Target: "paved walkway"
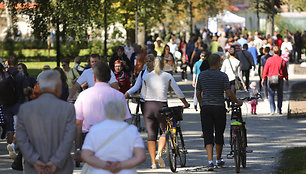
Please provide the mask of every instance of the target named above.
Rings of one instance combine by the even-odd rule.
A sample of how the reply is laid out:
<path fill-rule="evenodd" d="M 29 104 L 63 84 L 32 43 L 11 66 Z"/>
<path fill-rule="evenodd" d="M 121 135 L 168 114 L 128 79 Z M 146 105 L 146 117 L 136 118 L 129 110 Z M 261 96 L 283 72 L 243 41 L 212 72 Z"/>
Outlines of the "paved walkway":
<path fill-rule="evenodd" d="M 248 142 L 249 147 L 255 151 L 247 156 L 247 168 L 241 169 L 241 173 L 275 173 L 275 167 L 277 166 L 281 151 L 287 148 L 306 146 L 305 136 L 306 132 L 305 123 L 306 123 L 306 119 L 287 119 L 289 92 L 289 88 L 284 88 L 283 115 L 277 115 L 269 116 L 269 101 L 259 101 L 257 115 L 250 115 L 250 107 L 247 103 L 242 106 L 242 111 L 247 124 Z M 184 121 L 181 123 L 186 146 L 188 150 L 187 159 L 187 163 L 185 168 L 178 168 L 178 173 L 209 173 L 206 168 L 207 162 L 207 156 L 204 150 L 204 141 L 200 138 L 201 130 L 199 111 L 197 112 L 192 108 L 184 110 Z M 235 173 L 234 163 L 234 159 L 226 159 L 226 154 L 228 154 L 230 150 L 229 141 L 229 134 L 230 116 L 227 114 L 227 125 L 225 133 L 225 143 L 223 157 L 226 163 L 224 168 L 216 169 L 215 172 L 222 173 Z M 11 174 L 9 173 L 16 174 L 22 173 L 10 169 L 11 160 L 9 158 L 5 147 L 6 143 L 2 140 L 0 143 L 0 173 Z M 153 170 L 149 169 L 151 165 L 149 156 L 147 152 L 147 161 L 137 167 L 137 173 L 171 173 L 169 168 Z M 191 86 L 191 81 L 186 82 L 179 82 L 178 83 L 186 96 L 187 100 L 193 105 L 192 101 L 193 89 Z M 293 66 L 290 66 L 289 71 L 290 85 L 306 79 L 305 75 L 297 75 L 293 74 Z M 169 101 L 169 106 L 183 105 L 178 99 L 172 98 Z M 258 76 L 251 77 L 251 81 L 254 80 L 258 81 Z M 80 168 L 76 168 L 74 172 L 76 174 L 80 173 Z M 241 97 L 248 95 L 245 93 L 239 93 L 238 96 Z M 180 74 L 176 74 L 175 77 L 177 81 L 179 80 Z M 145 142 L 146 144 L 146 133 L 142 133 Z M 192 76 L 188 74 L 188 79 L 191 80 Z M 166 162 L 165 155 L 164 158 Z"/>

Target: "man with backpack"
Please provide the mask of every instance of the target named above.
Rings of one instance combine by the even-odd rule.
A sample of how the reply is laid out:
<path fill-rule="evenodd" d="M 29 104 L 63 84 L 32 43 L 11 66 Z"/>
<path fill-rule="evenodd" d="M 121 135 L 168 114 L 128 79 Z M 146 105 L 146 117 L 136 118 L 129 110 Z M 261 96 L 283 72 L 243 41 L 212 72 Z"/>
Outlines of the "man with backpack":
<path fill-rule="evenodd" d="M 243 50 L 237 53 L 238 59 L 240 60 L 240 64 L 242 72 L 242 74 L 245 78 L 245 84 L 248 90 L 249 86 L 249 83 L 250 69 L 253 67 L 255 71 L 255 67 L 253 58 L 252 54 L 248 51 L 248 44 L 244 44 L 243 46 Z"/>
<path fill-rule="evenodd" d="M 0 96 L 1 100 L 1 104 L 3 104 L 3 112 L 5 119 L 7 127 L 7 142 L 8 144 L 7 149 L 11 158 L 14 159 L 16 158 L 15 148 L 15 144 L 16 144 L 13 140 L 15 132 L 14 127 L 14 116 L 18 113 L 20 105 L 24 102 L 25 98 L 25 94 L 27 93 L 27 87 L 29 86 L 25 77 L 25 75 L 17 70 L 17 66 L 18 62 L 16 57 L 15 56 L 11 56 L 8 60 L 8 68 L 6 77 L 1 80 L 1 83 L 5 85 L 0 85 L 0 91 L 2 91 Z"/>

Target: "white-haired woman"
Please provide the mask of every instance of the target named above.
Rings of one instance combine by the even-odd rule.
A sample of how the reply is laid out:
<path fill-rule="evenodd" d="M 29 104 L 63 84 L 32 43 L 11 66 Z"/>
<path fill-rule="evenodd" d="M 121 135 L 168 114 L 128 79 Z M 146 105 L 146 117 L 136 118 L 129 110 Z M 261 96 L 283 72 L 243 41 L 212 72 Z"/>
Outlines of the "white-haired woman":
<path fill-rule="evenodd" d="M 126 113 L 125 104 L 120 100 L 115 99 L 108 102 L 105 106 L 105 114 L 108 119 L 92 127 L 86 137 L 82 149 L 82 159 L 86 162 L 91 166 L 90 173 L 93 174 L 108 174 L 112 173 L 125 174 L 137 174 L 135 167 L 145 161 L 146 157 L 143 141 L 137 129 L 134 125 L 129 125 L 124 121 Z"/>
<path fill-rule="evenodd" d="M 167 97 L 168 85 L 170 84 L 176 94 L 183 103 L 185 108 L 189 107 L 189 103 L 185 99 L 184 95 L 176 83 L 172 75 L 164 71 L 162 71 L 164 62 L 162 58 L 158 57 L 154 61 L 154 71 L 151 72 L 144 77 L 144 89 L 142 90 L 142 94 L 145 100 L 145 106 L 144 119 L 146 126 L 148 134 L 148 149 L 151 159 L 152 165 L 152 169 L 157 168 L 156 161 L 158 162 L 160 167 L 165 167 L 165 164 L 162 158 L 162 153 L 165 146 L 166 140 L 165 138 L 166 120 L 165 118 L 160 116 L 159 111 L 160 108 L 167 106 Z M 156 146 L 157 134 L 159 127 L 162 132 L 162 134 L 159 139 L 158 144 L 158 152 L 155 157 L 156 150 Z"/>

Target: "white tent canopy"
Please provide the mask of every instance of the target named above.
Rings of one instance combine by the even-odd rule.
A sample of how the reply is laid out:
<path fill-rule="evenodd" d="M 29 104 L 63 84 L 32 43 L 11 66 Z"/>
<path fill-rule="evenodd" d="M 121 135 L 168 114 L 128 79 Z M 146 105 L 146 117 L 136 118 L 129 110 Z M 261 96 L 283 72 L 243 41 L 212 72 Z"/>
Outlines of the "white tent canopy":
<path fill-rule="evenodd" d="M 247 20 L 243 17 L 241 17 L 230 12 L 226 10 L 224 10 L 223 14 L 219 14 L 215 17 L 218 19 L 218 22 L 220 19 L 220 23 L 227 24 L 242 24 L 240 25 L 245 26 L 245 20 Z"/>

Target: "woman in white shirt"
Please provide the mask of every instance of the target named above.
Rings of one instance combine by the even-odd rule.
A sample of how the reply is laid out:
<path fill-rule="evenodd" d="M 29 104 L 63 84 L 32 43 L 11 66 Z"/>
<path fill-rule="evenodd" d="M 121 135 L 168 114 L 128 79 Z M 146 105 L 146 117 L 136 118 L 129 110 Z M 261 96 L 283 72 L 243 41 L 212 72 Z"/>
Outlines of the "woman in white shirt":
<path fill-rule="evenodd" d="M 173 89 L 176 94 L 183 103 L 185 108 L 189 107 L 189 103 L 185 99 L 184 95 L 176 83 L 172 75 L 164 71 L 162 71 L 164 62 L 162 58 L 158 57 L 159 58 L 155 58 L 154 65 L 154 71 L 147 74 L 144 78 L 142 94 L 145 100 L 145 106 L 144 119 L 146 126 L 148 134 L 148 149 L 151 159 L 152 165 L 152 169 L 157 168 L 156 161 L 158 162 L 160 167 L 165 167 L 165 164 L 162 158 L 162 153 L 165 146 L 166 140 L 165 136 L 166 122 L 165 118 L 161 117 L 159 113 L 159 109 L 167 106 L 167 93 L 169 84 Z M 162 134 L 159 139 L 158 144 L 158 152 L 155 158 L 156 148 L 156 144 L 158 128 L 162 130 Z"/>
<path fill-rule="evenodd" d="M 137 129 L 134 125 L 129 125 L 124 121 L 126 113 L 125 107 L 125 103 L 117 99 L 115 99 L 108 102 L 105 106 L 105 114 L 108 119 L 104 121 L 91 127 L 90 131 L 86 136 L 82 149 L 82 159 L 91 166 L 89 174 L 110 174 L 114 173 L 121 174 L 137 174 L 135 167 L 142 163 L 146 160 L 146 156 L 143 141 Z"/>
<path fill-rule="evenodd" d="M 132 94 L 133 94 L 138 91 L 141 90 L 140 95 L 141 108 L 141 112 L 144 113 L 144 102 L 142 94 L 143 89 L 143 85 L 144 77 L 154 69 L 153 63 L 155 58 L 153 54 L 148 54 L 145 59 L 146 59 L 146 66 L 147 68 L 141 71 L 140 72 L 135 83 L 133 87 L 128 90 L 125 94 L 126 99 L 127 98 Z"/>
<path fill-rule="evenodd" d="M 235 56 L 235 49 L 234 47 L 230 47 L 230 52 L 229 50 L 230 56 L 229 58 L 224 60 L 221 69 L 221 71 L 227 74 L 230 82 L 231 90 L 232 90 L 234 94 L 236 94 L 235 81 L 235 77 L 238 76 L 245 90 L 246 86 L 243 80 L 242 75 L 242 71 L 240 67 L 240 62 Z"/>

